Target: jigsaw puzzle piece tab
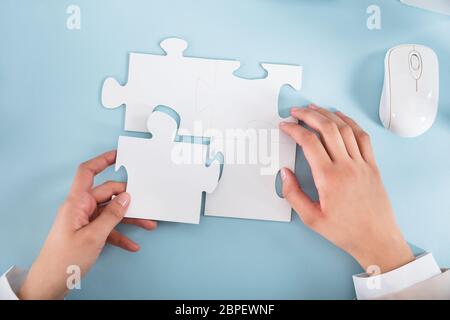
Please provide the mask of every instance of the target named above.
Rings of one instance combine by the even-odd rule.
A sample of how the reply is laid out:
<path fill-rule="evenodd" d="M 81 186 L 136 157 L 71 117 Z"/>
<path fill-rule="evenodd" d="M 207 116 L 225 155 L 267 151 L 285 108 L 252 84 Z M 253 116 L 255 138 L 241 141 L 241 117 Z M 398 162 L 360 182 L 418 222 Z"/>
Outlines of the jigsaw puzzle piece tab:
<path fill-rule="evenodd" d="M 118 83 L 116 79 L 110 77 L 105 80 L 103 84 L 102 92 L 102 96 L 101 98 L 103 106 L 109 109 L 113 109 L 118 107 L 125 103 L 126 97 L 125 88 Z"/>
<path fill-rule="evenodd" d="M 165 52 L 167 56 L 167 57 L 180 58 L 184 57 L 184 52 L 187 48 L 188 47 L 188 43 L 184 39 L 176 38 L 167 38 L 160 42 L 160 46 Z"/>

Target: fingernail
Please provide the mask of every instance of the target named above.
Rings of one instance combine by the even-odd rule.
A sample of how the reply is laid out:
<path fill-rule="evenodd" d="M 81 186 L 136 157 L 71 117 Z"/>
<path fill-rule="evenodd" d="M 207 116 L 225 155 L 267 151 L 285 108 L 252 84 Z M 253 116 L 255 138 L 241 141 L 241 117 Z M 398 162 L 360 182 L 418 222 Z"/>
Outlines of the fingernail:
<path fill-rule="evenodd" d="M 312 104 L 311 103 L 308 107 L 311 109 L 315 110 L 319 109 L 316 105 Z"/>
<path fill-rule="evenodd" d="M 287 172 L 286 168 L 282 168 L 281 171 L 281 177 L 282 181 L 285 181 L 287 177 Z"/>
<path fill-rule="evenodd" d="M 282 127 L 286 125 L 288 123 L 284 121 L 281 121 L 279 124 L 280 127 Z"/>
<path fill-rule="evenodd" d="M 290 112 L 293 113 L 297 112 L 297 110 L 298 112 L 300 108 L 296 107 L 292 107 L 294 108 L 291 108 Z"/>
<path fill-rule="evenodd" d="M 126 207 L 128 204 L 130 199 L 130 195 L 129 194 L 125 192 L 120 194 L 115 198 L 118 203 L 123 207 Z"/>

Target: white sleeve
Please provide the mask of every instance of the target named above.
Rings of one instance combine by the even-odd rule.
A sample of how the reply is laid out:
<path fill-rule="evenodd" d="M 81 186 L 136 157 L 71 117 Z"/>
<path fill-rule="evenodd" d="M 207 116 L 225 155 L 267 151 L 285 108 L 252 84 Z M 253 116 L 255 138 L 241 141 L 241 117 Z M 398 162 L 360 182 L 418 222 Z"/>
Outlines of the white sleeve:
<path fill-rule="evenodd" d="M 27 272 L 20 269 L 20 268 L 13 266 L 5 273 L 0 277 L 0 300 L 18 300 L 18 293 L 23 282 L 26 276 Z"/>
<path fill-rule="evenodd" d="M 353 276 L 353 280 L 357 299 L 360 300 L 375 299 L 379 297 L 401 291 L 414 285 L 427 280 L 442 273 L 440 269 L 431 253 L 426 253 L 419 256 L 413 261 L 399 268 L 386 273 L 375 276 L 370 276 L 366 273 L 359 274 Z"/>

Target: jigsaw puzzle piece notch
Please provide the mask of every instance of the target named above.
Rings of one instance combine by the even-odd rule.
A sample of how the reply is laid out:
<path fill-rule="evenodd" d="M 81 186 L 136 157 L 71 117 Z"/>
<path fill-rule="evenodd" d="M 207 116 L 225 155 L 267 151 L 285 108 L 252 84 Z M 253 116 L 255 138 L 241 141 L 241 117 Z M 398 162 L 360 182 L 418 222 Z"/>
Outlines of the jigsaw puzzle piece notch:
<path fill-rule="evenodd" d="M 267 80 L 269 77 L 274 87 L 278 88 L 276 95 L 276 113 L 278 116 L 279 120 L 284 119 L 284 121 L 294 122 L 296 121 L 292 117 L 284 118 L 280 115 L 279 105 L 280 95 L 283 87 L 287 85 L 294 89 L 294 90 L 299 91 L 302 87 L 302 83 L 303 67 L 296 65 L 285 65 L 279 64 L 261 63 L 262 67 L 267 70 L 268 74 Z M 273 127 L 277 127 L 278 123 L 276 121 L 270 125 Z"/>
<path fill-rule="evenodd" d="M 266 69 L 262 67 L 261 63 L 255 62 L 257 63 L 242 61 L 241 60 L 239 68 L 233 71 L 233 75 L 241 79 L 250 80 L 259 80 L 267 78 L 268 73 Z"/>

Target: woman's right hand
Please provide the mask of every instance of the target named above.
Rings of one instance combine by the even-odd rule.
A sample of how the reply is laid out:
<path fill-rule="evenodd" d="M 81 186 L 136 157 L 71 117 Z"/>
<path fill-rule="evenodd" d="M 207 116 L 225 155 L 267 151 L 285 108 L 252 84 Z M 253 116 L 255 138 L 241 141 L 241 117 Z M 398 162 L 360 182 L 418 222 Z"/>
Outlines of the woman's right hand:
<path fill-rule="evenodd" d="M 381 179 L 375 160 L 369 136 L 350 118 L 339 112 L 334 113 L 322 108 L 312 105 L 306 108 L 293 108 L 290 114 L 316 131 L 318 135 L 298 124 L 285 122 L 280 123 L 280 129 L 292 138 L 302 149 L 311 168 L 313 177 L 319 196 L 319 202 L 313 202 L 302 190 L 293 172 L 286 168 L 282 168 L 283 195 L 295 210 L 306 225 L 354 257 L 365 270 L 372 266 L 377 266 L 382 274 L 413 261 L 414 257 L 395 220 L 394 213 Z"/>

